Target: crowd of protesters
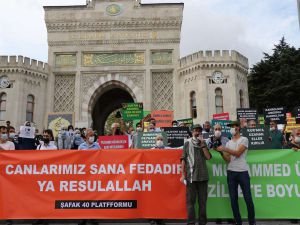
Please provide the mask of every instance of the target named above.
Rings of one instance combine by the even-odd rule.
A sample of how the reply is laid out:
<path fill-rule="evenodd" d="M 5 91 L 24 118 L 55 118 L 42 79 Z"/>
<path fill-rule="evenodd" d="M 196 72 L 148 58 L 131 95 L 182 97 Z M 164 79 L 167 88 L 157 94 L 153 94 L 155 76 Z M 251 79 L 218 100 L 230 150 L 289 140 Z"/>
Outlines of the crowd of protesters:
<path fill-rule="evenodd" d="M 250 189 L 250 180 L 246 158 L 248 147 L 248 139 L 240 134 L 243 128 L 254 128 L 258 126 L 255 120 L 251 120 L 247 121 L 243 119 L 239 121 L 234 121 L 228 124 L 231 129 L 229 138 L 222 135 L 222 125 L 216 124 L 212 127 L 209 121 L 204 122 L 203 125 L 196 124 L 190 127 L 190 131 L 182 147 L 183 151 L 181 160 L 183 169 L 181 180 L 186 186 L 188 224 L 195 224 L 195 210 L 194 206 L 197 197 L 199 202 L 199 224 L 203 225 L 207 223 L 206 207 L 208 182 L 208 170 L 205 161 L 210 159 L 212 156 L 209 150 L 213 149 L 219 152 L 223 158 L 228 164 L 227 178 L 231 203 L 235 224 L 242 224 L 241 216 L 238 205 L 238 186 L 241 186 L 244 196 L 248 211 L 248 219 L 250 225 L 255 225 L 255 212 Z M 97 139 L 98 137 L 97 132 L 89 128 L 75 128 L 71 125 L 67 127 L 62 127 L 55 138 L 51 129 L 45 129 L 40 135 L 36 129 L 36 134 L 34 139 L 19 137 L 14 127 L 13 128 L 7 120 L 6 126 L 0 126 L 0 149 L 3 150 L 53 150 L 62 149 L 95 150 L 101 149 Z M 139 132 L 157 132 L 155 143 L 151 149 L 171 149 L 164 144 L 164 138 L 161 134 L 161 128 L 156 126 L 156 120 L 150 117 L 145 127 L 145 121 L 141 121 L 134 126 L 130 126 L 126 129 L 125 123 L 121 124 L 116 122 L 111 125 L 111 130 L 108 135 L 115 136 L 127 134 L 130 148 L 137 148 L 137 140 Z M 289 148 L 299 152 L 300 148 L 300 128 L 294 129 L 291 134 L 287 136 L 285 129 L 279 130 L 275 121 L 270 121 L 269 128 L 269 139 L 273 149 Z M 188 127 L 187 124 L 173 121 L 171 127 Z M 164 224 L 162 220 L 151 220 L 149 224 Z M 206 133 L 214 134 L 206 139 L 202 137 Z M 79 224 L 82 225 L 86 224 L 88 220 L 81 220 Z M 26 121 L 23 126 L 30 127 L 30 122 Z M 95 223 L 92 219 L 89 223 Z"/>

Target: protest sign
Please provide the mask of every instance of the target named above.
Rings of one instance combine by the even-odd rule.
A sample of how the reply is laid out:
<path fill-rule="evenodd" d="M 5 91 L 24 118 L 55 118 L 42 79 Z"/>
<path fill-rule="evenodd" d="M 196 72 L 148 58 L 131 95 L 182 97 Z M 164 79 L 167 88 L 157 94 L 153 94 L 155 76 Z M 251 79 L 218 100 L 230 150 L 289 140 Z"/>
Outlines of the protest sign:
<path fill-rule="evenodd" d="M 84 218 L 103 219 L 134 219 L 138 218 L 175 219 L 186 219 L 185 194 L 185 186 L 179 182 L 181 174 L 180 158 L 182 154 L 182 150 L 132 150 L 66 151 L 0 151 L 0 196 L 0 219 L 80 219 Z M 299 202 L 300 192 L 299 178 L 300 174 L 300 155 L 291 150 L 254 150 L 248 152 L 247 157 L 251 179 L 251 188 L 257 219 L 300 219 L 300 206 Z M 207 210 L 208 219 L 224 219 L 232 217 L 227 180 L 227 164 L 218 152 L 211 151 L 212 159 L 207 162 L 209 176 Z M 247 219 L 247 210 L 240 188 L 239 190 L 240 209 L 242 218 Z"/>
<path fill-rule="evenodd" d="M 173 111 L 163 110 L 159 110 L 161 111 L 152 111 L 151 116 L 153 118 L 156 120 L 156 127 L 172 127 L 172 121 L 174 120 Z"/>
<path fill-rule="evenodd" d="M 265 123 L 265 121 L 264 116 L 260 116 L 258 117 L 259 123 L 260 125 L 264 125 Z"/>
<path fill-rule="evenodd" d="M 117 136 L 99 136 L 98 139 L 99 144 L 102 150 L 103 149 L 128 149 L 129 147 L 129 136 L 125 135 L 121 135 Z"/>
<path fill-rule="evenodd" d="M 244 108 L 238 108 L 237 111 L 237 119 L 239 120 L 243 118 L 247 120 L 247 121 L 249 120 L 253 120 L 258 121 L 258 116 L 257 111 L 256 109 Z"/>
<path fill-rule="evenodd" d="M 231 127 L 226 126 L 232 121 L 230 120 L 212 120 L 211 124 L 213 128 L 216 124 L 220 124 L 220 125 L 222 129 L 222 134 L 224 134 L 228 137 L 231 137 L 230 128 Z"/>
<path fill-rule="evenodd" d="M 249 142 L 248 148 L 249 150 L 258 149 L 271 149 L 271 142 L 269 139 L 269 131 L 268 127 L 259 127 L 255 128 L 243 128 L 242 131 L 242 135 L 248 138 Z"/>
<path fill-rule="evenodd" d="M 122 106 L 122 117 L 124 121 L 127 121 L 140 120 L 144 117 L 143 104 L 144 103 L 123 103 Z"/>
<path fill-rule="evenodd" d="M 300 128 L 300 124 L 297 124 L 296 121 L 296 117 L 287 117 L 287 124 L 285 130 L 286 133 L 290 133 L 294 130 L 292 129 Z"/>
<path fill-rule="evenodd" d="M 293 114 L 296 119 L 296 123 L 299 124 L 300 124 L 300 107 L 295 107 L 293 111 Z"/>
<path fill-rule="evenodd" d="M 137 148 L 146 149 L 150 149 L 156 146 L 156 141 L 155 139 L 157 135 L 162 135 L 164 140 L 163 141 L 165 146 L 167 146 L 167 134 L 164 132 L 140 132 L 138 133 L 137 142 Z"/>
<path fill-rule="evenodd" d="M 24 138 L 34 139 L 35 137 L 35 128 L 33 127 L 24 126 L 20 126 L 20 132 L 19 137 Z"/>
<path fill-rule="evenodd" d="M 223 113 L 217 114 L 213 114 L 213 119 L 216 120 L 229 120 L 229 113 L 227 112 Z"/>
<path fill-rule="evenodd" d="M 168 147 L 177 148 L 175 147 L 180 147 L 184 145 L 184 140 L 189 138 L 189 128 L 187 127 L 167 127 L 165 128 L 160 128 L 167 134 L 168 146 Z"/>
<path fill-rule="evenodd" d="M 276 122 L 278 124 L 286 124 L 286 108 L 284 107 L 275 107 L 273 108 L 268 108 L 264 109 L 264 117 L 266 124 L 268 124 L 269 125 L 271 120 Z"/>
<path fill-rule="evenodd" d="M 186 119 L 181 119 L 177 120 L 179 124 L 180 123 L 184 123 L 187 127 L 192 127 L 193 125 L 193 119 L 192 118 L 188 118 Z"/>
<path fill-rule="evenodd" d="M 185 186 L 179 182 L 181 174 L 180 160 L 181 150 L 172 150 L 168 151 L 162 150 L 129 150 L 67 151 L 47 151 L 31 152 L 9 151 L 14 154 L 7 154 L 0 152 L 0 180 L 0 193 L 1 197 L 0 201 L 0 219 L 80 219 L 84 218 L 103 219 L 125 219 L 148 218 L 169 218 L 178 219 L 185 218 Z"/>

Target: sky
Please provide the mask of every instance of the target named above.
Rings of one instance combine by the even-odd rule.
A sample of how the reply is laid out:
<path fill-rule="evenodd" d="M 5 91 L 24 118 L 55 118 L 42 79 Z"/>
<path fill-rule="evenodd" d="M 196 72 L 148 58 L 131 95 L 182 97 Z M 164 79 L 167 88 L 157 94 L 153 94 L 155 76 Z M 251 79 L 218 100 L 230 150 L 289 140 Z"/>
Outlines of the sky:
<path fill-rule="evenodd" d="M 143 3 L 158 2 L 185 2 L 182 30 L 182 37 L 180 47 L 182 57 L 195 52 L 203 50 L 237 50 L 248 58 L 251 66 L 260 61 L 263 56 L 263 52 L 271 53 L 274 46 L 284 36 L 289 44 L 298 48 L 300 47 L 300 31 L 297 10 L 297 0 L 144 0 Z M 21 55 L 47 62 L 47 33 L 44 21 L 44 16 L 43 5 L 56 5 L 85 4 L 86 0 L 0 0 L 0 55 Z"/>

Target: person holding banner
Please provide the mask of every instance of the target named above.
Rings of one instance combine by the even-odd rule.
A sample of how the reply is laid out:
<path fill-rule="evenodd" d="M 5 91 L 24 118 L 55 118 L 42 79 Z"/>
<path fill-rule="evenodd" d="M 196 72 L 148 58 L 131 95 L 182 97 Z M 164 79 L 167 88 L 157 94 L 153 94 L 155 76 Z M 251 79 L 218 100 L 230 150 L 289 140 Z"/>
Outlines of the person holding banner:
<path fill-rule="evenodd" d="M 79 145 L 78 150 L 99 150 L 100 148 L 99 144 L 96 142 L 95 141 L 94 131 L 90 128 L 86 130 L 86 141 L 84 143 L 80 144 L 80 147 Z"/>
<path fill-rule="evenodd" d="M 194 225 L 196 222 L 195 214 L 195 210 L 194 206 L 197 198 L 198 198 L 199 210 L 199 225 L 203 225 L 207 224 L 207 217 L 206 208 L 208 193 L 208 169 L 206 164 L 206 160 L 208 160 L 212 157 L 202 136 L 202 129 L 201 125 L 197 124 L 192 127 L 192 138 L 188 139 L 185 143 L 183 149 L 183 153 L 181 158 L 182 170 L 182 175 L 180 181 L 186 184 L 186 195 L 187 213 L 188 217 L 187 220 L 187 224 Z"/>
<path fill-rule="evenodd" d="M 227 179 L 230 199 L 231 201 L 231 206 L 233 213 L 236 225 L 242 225 L 242 221 L 239 208 L 238 199 L 238 187 L 240 184 L 247 207 L 248 213 L 248 219 L 249 225 L 256 225 L 255 216 L 255 211 L 251 193 L 250 184 L 250 179 L 248 171 L 249 167 L 246 161 L 246 159 L 248 148 L 248 139 L 240 135 L 240 131 L 241 127 L 239 121 L 233 121 L 226 126 L 231 127 L 230 133 L 232 134 L 232 138 L 226 145 L 226 147 L 220 145 L 216 150 L 222 153 L 223 158 L 228 162 L 227 173 Z"/>
<path fill-rule="evenodd" d="M 8 138 L 8 134 L 7 127 L 5 126 L 0 126 L 0 130 L 1 134 L 0 139 L 0 150 L 15 150 L 15 146 L 13 142 L 9 141 L 8 140 L 9 136 Z"/>

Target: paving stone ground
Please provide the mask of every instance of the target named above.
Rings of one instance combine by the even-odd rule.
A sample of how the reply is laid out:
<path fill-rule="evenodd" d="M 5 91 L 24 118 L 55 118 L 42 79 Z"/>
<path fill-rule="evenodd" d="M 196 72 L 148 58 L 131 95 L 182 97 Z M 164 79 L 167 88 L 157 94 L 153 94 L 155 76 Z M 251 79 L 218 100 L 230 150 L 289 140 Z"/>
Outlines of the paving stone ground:
<path fill-rule="evenodd" d="M 99 220 L 97 225 L 149 225 L 151 224 L 147 221 L 103 221 Z M 292 221 L 284 220 L 278 220 L 274 221 L 257 221 L 257 225 L 287 225 L 300 224 L 300 220 L 295 223 L 290 222 Z M 56 220 L 54 221 L 50 221 L 49 220 L 48 225 L 77 225 L 77 221 L 73 220 L 68 220 L 62 221 Z M 165 221 L 165 225 L 184 225 L 187 224 L 183 221 Z M 31 225 L 33 221 L 29 220 L 28 221 L 20 220 L 18 221 L 13 221 L 13 224 L 20 225 Z M 206 225 L 216 225 L 216 222 L 210 222 Z M 6 221 L 0 221 L 0 224 L 6 224 Z M 222 224 L 232 225 L 231 224 L 231 223 L 223 222 Z M 243 225 L 248 225 L 248 223 L 244 221 Z"/>

